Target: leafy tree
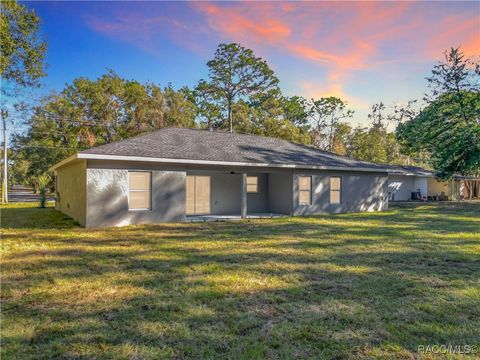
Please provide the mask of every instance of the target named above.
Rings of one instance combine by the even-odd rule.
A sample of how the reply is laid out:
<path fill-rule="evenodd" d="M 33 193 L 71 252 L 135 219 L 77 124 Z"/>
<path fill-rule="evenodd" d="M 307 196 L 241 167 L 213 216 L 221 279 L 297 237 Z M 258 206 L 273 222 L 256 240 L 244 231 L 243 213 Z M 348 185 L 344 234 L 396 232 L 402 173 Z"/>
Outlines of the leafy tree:
<path fill-rule="evenodd" d="M 310 139 L 307 132 L 298 127 L 285 117 L 282 104 L 283 98 L 276 93 L 259 94 L 253 97 L 250 102 L 242 101 L 237 102 L 233 108 L 233 118 L 237 126 L 237 130 L 243 133 L 247 133 L 278 138 L 299 143 L 308 144 Z"/>
<path fill-rule="evenodd" d="M 360 160 L 361 160 L 379 163 L 387 163 L 387 153 L 385 145 L 382 143 L 385 135 L 381 128 L 371 126 L 371 128 L 361 128 L 359 127 L 354 129 L 350 138 L 349 144 L 348 155 Z"/>
<path fill-rule="evenodd" d="M 0 71 L 2 79 L 9 84 L 21 87 L 33 87 L 39 85 L 39 79 L 45 75 L 45 65 L 44 61 L 47 46 L 40 36 L 40 20 L 33 10 L 30 10 L 14 1 L 3 1 L 0 11 L 0 32 L 1 44 Z M 2 94 L 8 89 L 4 83 L 2 86 Z"/>
<path fill-rule="evenodd" d="M 208 61 L 207 65 L 209 69 L 209 82 L 201 80 L 196 89 L 199 92 L 206 91 L 209 96 L 209 100 L 214 101 L 218 109 L 221 108 L 227 121 L 230 132 L 233 132 L 234 126 L 232 115 L 232 109 L 236 101 L 240 99 L 248 99 L 257 94 L 261 93 L 265 93 L 277 88 L 278 80 L 266 62 L 262 59 L 254 55 L 253 51 L 235 43 L 228 44 L 220 44 L 215 53 L 214 59 Z"/>
<path fill-rule="evenodd" d="M 189 92 L 188 88 L 183 88 L 178 91 L 175 91 L 170 84 L 164 90 L 165 103 L 164 114 L 164 126 L 190 127 L 192 128 L 196 126 L 195 122 L 196 112 L 195 104 L 188 100 Z"/>
<path fill-rule="evenodd" d="M 345 122 L 339 122 L 334 125 L 333 141 L 332 148 L 332 152 L 341 155 L 346 155 L 349 144 L 349 141 L 352 130 L 351 126 Z"/>
<path fill-rule="evenodd" d="M 313 131 L 312 129 L 313 144 L 315 147 L 331 151 L 333 151 L 334 141 L 334 136 L 335 128 L 341 120 L 352 117 L 354 112 L 347 108 L 348 104 L 340 98 L 334 97 L 326 97 L 316 100 L 312 99 L 310 113 L 313 120 Z"/>
<path fill-rule="evenodd" d="M 22 98 L 26 89 L 40 86 L 39 79 L 45 75 L 45 63 L 46 43 L 40 37 L 40 20 L 33 10 L 29 10 L 15 1 L 2 1 L 0 8 L 0 76 L 2 80 L 1 88 L 0 109 L 4 131 L 6 131 L 8 122 L 12 122 L 12 112 L 16 114 L 18 106 L 22 103 Z M 5 194 L 5 178 L 2 184 L 2 194 Z M 3 145 L 5 151 L 7 143 Z M 2 195 L 2 204 L 5 199 Z M 4 166 L 9 166 L 8 161 Z"/>
<path fill-rule="evenodd" d="M 151 83 L 143 84 L 122 78 L 110 71 L 96 80 L 81 78 L 76 79 L 61 92 L 42 99 L 27 122 L 28 130 L 25 135 L 16 135 L 13 139 L 14 152 L 18 158 L 29 163 L 28 170 L 24 176 L 26 181 L 35 184 L 37 178 L 48 170 L 50 166 L 72 154 L 76 151 L 126 138 L 168 126 L 195 127 L 196 106 L 188 100 L 186 88 L 176 92 L 170 84 L 163 89 Z"/>
<path fill-rule="evenodd" d="M 16 152 L 9 148 L 9 159 L 13 160 L 9 166 L 9 172 L 11 175 L 9 181 L 9 187 L 15 184 L 28 185 L 27 177 L 27 173 L 29 168 L 29 164 L 28 160 L 24 159 L 22 152 Z"/>
<path fill-rule="evenodd" d="M 198 113 L 197 114 L 200 124 L 210 130 L 221 127 L 223 120 L 222 106 L 220 104 L 220 99 L 217 93 L 209 84 L 202 80 L 199 83 L 191 95 L 192 102 L 196 104 Z"/>
<path fill-rule="evenodd" d="M 418 151 L 425 151 L 431 154 L 431 162 L 439 178 L 446 179 L 450 178 L 455 174 L 460 174 L 466 176 L 479 176 L 480 169 L 480 66 L 471 59 L 466 58 L 459 48 L 453 48 L 445 54 L 445 59 L 434 66 L 431 76 L 427 80 L 431 91 L 425 98 L 427 105 L 415 118 L 400 124 L 397 128 L 397 133 L 402 145 L 407 152 Z"/>
<path fill-rule="evenodd" d="M 300 96 L 292 96 L 290 97 L 282 97 L 281 102 L 285 118 L 285 119 L 289 121 L 296 126 L 306 131 L 309 127 L 309 116 L 308 101 L 304 98 Z"/>
<path fill-rule="evenodd" d="M 370 114 L 368 116 L 371 122 L 370 128 L 355 128 L 348 137 L 346 154 L 360 160 L 369 161 L 379 163 L 398 164 L 402 164 L 405 160 L 404 156 L 400 153 L 400 147 L 394 133 L 388 132 L 387 126 L 388 120 L 391 115 L 386 115 L 386 106 L 382 103 L 372 105 Z"/>

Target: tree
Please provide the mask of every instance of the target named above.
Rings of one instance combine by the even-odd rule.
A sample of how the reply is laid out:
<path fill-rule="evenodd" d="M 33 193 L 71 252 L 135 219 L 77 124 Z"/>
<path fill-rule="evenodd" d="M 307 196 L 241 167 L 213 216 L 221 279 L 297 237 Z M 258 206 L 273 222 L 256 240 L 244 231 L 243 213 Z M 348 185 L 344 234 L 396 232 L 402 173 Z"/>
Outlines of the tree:
<path fill-rule="evenodd" d="M 285 116 L 283 104 L 284 99 L 277 90 L 272 90 L 267 93 L 260 93 L 252 97 L 248 103 L 244 101 L 240 101 L 235 104 L 233 114 L 233 118 L 237 125 L 238 130 L 241 132 L 273 137 L 304 144 L 308 144 L 310 140 L 307 131 L 297 126 Z"/>
<path fill-rule="evenodd" d="M 400 147 L 394 133 L 388 132 L 387 123 L 391 115 L 386 114 L 386 106 L 382 103 L 372 105 L 370 114 L 367 115 L 372 124 L 367 128 L 356 127 L 348 137 L 346 153 L 350 156 L 360 160 L 369 161 L 378 163 L 399 164 L 403 164 L 405 159 L 400 152 Z"/>
<path fill-rule="evenodd" d="M 459 48 L 453 48 L 445 54 L 445 59 L 434 66 L 431 76 L 426 79 L 431 90 L 424 99 L 427 105 L 415 118 L 400 124 L 397 128 L 397 134 L 403 146 L 406 151 L 428 151 L 431 155 L 431 162 L 440 179 L 449 179 L 455 174 L 460 174 L 466 176 L 479 176 L 480 160 L 480 66 L 471 59 L 466 58 Z"/>
<path fill-rule="evenodd" d="M 234 131 L 234 125 L 232 117 L 232 108 L 236 100 L 243 99 L 248 99 L 253 96 L 260 93 L 265 93 L 277 88 L 278 80 L 266 62 L 262 59 L 254 55 L 253 51 L 235 43 L 229 44 L 220 44 L 215 53 L 214 59 L 208 61 L 207 65 L 209 69 L 209 83 L 202 79 L 196 89 L 199 92 L 207 90 L 211 101 L 215 102 L 219 108 L 226 112 L 226 118 L 230 132 Z"/>
<path fill-rule="evenodd" d="M 187 127 L 194 128 L 195 126 L 196 109 L 195 104 L 188 100 L 189 92 L 189 88 L 183 88 L 176 92 L 170 84 L 164 90 L 165 101 L 164 116 L 164 122 L 163 126 L 168 126 Z"/>
<path fill-rule="evenodd" d="M 344 122 L 338 122 L 334 127 L 333 143 L 332 148 L 332 152 L 341 155 L 346 155 L 349 144 L 349 141 L 352 129 L 348 123 Z"/>
<path fill-rule="evenodd" d="M 0 24 L 1 46 L 0 69 L 2 79 L 10 85 L 22 87 L 22 88 L 39 86 L 39 79 L 45 75 L 45 66 L 46 42 L 41 39 L 40 34 L 40 20 L 33 10 L 30 10 L 14 1 L 4 1 L 1 7 L 1 20 Z M 2 93 L 10 88 L 2 84 Z"/>
<path fill-rule="evenodd" d="M 317 100 L 312 99 L 310 113 L 313 120 L 313 145 L 318 148 L 324 149 L 329 151 L 333 151 L 333 145 L 334 131 L 340 120 L 352 117 L 354 111 L 347 109 L 348 103 L 339 98 L 335 97 L 325 97 Z"/>
<path fill-rule="evenodd" d="M 209 84 L 201 80 L 191 95 L 192 102 L 196 104 L 197 110 L 197 114 L 200 124 L 210 130 L 222 127 L 222 108 L 220 104 L 220 99 L 217 93 Z"/>
<path fill-rule="evenodd" d="M 0 109 L 3 126 L 3 160 L 2 203 L 8 202 L 7 190 L 8 186 L 8 169 L 7 132 L 7 125 L 16 106 L 20 102 L 21 92 L 27 88 L 39 86 L 39 79 L 45 75 L 45 66 L 44 62 L 46 50 L 46 44 L 39 36 L 40 21 L 34 11 L 29 11 L 24 5 L 20 5 L 15 1 L 4 1 L 0 7 L 0 74 L 2 81 L 1 88 Z"/>
<path fill-rule="evenodd" d="M 385 134 L 383 132 L 379 127 L 372 127 L 368 128 L 362 128 L 358 127 L 353 130 L 349 143 L 348 155 L 354 157 L 355 159 L 379 163 L 388 163 L 386 148 L 383 142 Z"/>
<path fill-rule="evenodd" d="M 387 117 L 384 113 L 386 109 L 386 107 L 383 102 L 382 102 L 371 105 L 371 113 L 367 115 L 368 117 L 371 121 L 373 126 L 376 127 L 380 128 L 381 127 L 385 127 L 386 123 Z"/>
<path fill-rule="evenodd" d="M 308 101 L 304 98 L 300 96 L 292 96 L 290 97 L 282 97 L 281 102 L 285 118 L 285 119 L 289 121 L 296 126 L 306 131 L 308 130 L 309 126 L 309 116 Z"/>
<path fill-rule="evenodd" d="M 16 157 L 24 162 L 28 162 L 28 170 L 24 173 L 22 182 L 36 183 L 36 179 L 47 171 L 49 167 L 72 154 L 76 151 L 115 141 L 169 126 L 195 127 L 196 107 L 188 99 L 187 88 L 176 91 L 169 85 L 163 89 L 152 83 L 143 84 L 122 78 L 111 71 L 95 80 L 77 78 L 61 92 L 43 98 L 33 111 L 27 122 L 28 130 L 25 134 L 13 136 L 13 149 Z"/>

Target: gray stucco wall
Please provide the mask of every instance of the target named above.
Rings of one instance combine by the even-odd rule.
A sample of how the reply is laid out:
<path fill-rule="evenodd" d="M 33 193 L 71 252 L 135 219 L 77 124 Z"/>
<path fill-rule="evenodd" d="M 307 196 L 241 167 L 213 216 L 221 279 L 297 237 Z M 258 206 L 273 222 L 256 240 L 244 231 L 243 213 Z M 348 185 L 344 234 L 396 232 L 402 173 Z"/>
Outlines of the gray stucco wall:
<path fill-rule="evenodd" d="M 280 172 L 268 174 L 268 210 L 273 213 L 288 214 L 292 214 L 293 208 L 293 173 L 291 170 L 287 170 L 281 174 Z"/>
<path fill-rule="evenodd" d="M 185 220 L 185 187 L 187 174 L 211 175 L 211 214 L 240 214 L 241 172 L 258 176 L 258 193 L 248 193 L 248 213 L 269 212 L 297 215 L 305 215 L 326 212 L 348 212 L 382 210 L 387 208 L 387 174 L 355 172 L 311 171 L 303 172 L 287 169 L 258 168 L 254 172 L 249 168 L 206 167 L 194 165 L 184 166 L 148 163 L 113 161 L 80 161 L 58 169 L 57 187 L 62 197 L 57 209 L 77 219 L 82 225 L 90 227 L 116 226 L 145 223 L 156 223 Z M 151 210 L 128 210 L 128 172 L 132 170 L 147 170 L 152 172 L 152 189 Z M 298 175 L 312 175 L 312 205 L 298 205 Z M 331 205 L 329 199 L 329 176 L 342 176 L 342 203 L 338 205 Z"/>
<path fill-rule="evenodd" d="M 119 226 L 133 224 L 181 221 L 185 220 L 185 172 L 177 171 L 152 171 L 152 189 L 151 210 L 128 210 L 128 169 L 109 169 L 87 168 L 87 208 L 86 227 Z"/>
<path fill-rule="evenodd" d="M 387 174 L 372 173 L 323 171 L 310 171 L 308 172 L 295 172 L 293 179 L 293 186 L 294 192 L 293 197 L 294 215 L 307 215 L 319 213 L 332 213 L 355 212 L 384 210 L 388 208 L 387 191 Z M 311 205 L 299 205 L 298 200 L 298 176 L 312 176 L 312 200 Z M 341 197 L 341 204 L 330 204 L 330 176 L 339 176 L 342 178 Z"/>
<path fill-rule="evenodd" d="M 258 188 L 257 186 L 258 192 L 256 193 L 247 193 L 247 213 L 259 213 L 268 212 L 268 178 L 271 174 L 250 173 L 247 175 L 258 176 Z"/>
<path fill-rule="evenodd" d="M 411 192 L 417 191 L 416 190 L 414 185 L 415 181 L 415 176 L 399 175 L 389 175 L 388 180 L 388 190 L 393 196 L 393 201 L 407 201 L 411 199 Z"/>
<path fill-rule="evenodd" d="M 57 194 L 56 209 L 70 216 L 79 222 L 82 226 L 86 225 L 86 160 L 80 160 L 73 163 L 62 167 L 56 170 L 56 192 Z"/>

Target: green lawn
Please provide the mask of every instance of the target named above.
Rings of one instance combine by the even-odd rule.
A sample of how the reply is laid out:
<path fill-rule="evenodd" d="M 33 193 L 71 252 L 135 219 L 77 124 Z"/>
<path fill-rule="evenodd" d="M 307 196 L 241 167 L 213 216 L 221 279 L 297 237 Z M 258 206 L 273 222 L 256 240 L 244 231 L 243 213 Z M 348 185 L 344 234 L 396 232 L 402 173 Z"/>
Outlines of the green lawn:
<path fill-rule="evenodd" d="M 151 225 L 91 230 L 80 228 L 66 216 L 51 209 L 37 209 L 35 205 L 19 204 L 2 208 L 2 359 L 99 358 L 103 359 L 216 358 L 278 359 L 301 358 L 423 358 L 417 352 L 417 345 L 480 345 L 480 204 L 434 204 L 397 206 L 386 212 L 220 223 Z"/>

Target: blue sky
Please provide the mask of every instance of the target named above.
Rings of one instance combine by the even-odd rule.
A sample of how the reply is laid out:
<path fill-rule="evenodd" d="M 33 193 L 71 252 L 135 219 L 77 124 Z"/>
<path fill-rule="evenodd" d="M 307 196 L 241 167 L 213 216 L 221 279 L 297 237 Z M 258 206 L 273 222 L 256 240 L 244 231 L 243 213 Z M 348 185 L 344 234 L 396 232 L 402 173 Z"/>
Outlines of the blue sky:
<path fill-rule="evenodd" d="M 207 76 L 206 62 L 211 58 L 219 42 L 237 42 L 254 50 L 256 54 L 266 59 L 279 78 L 282 91 L 288 95 L 298 94 L 308 98 L 335 95 L 347 100 L 357 113 L 351 123 L 366 125 L 366 115 L 371 104 L 382 101 L 391 106 L 394 102 L 403 103 L 412 98 L 421 98 L 426 89 L 425 79 L 435 62 L 442 58 L 442 52 L 451 46 L 461 46 L 468 56 L 480 55 L 480 4 L 476 2 L 394 2 L 260 2 L 39 2 L 26 2 L 27 6 L 34 9 L 42 19 L 42 30 L 48 42 L 48 75 L 43 81 L 41 92 L 59 91 L 76 77 L 96 78 L 111 68 L 121 76 L 143 82 L 150 81 L 164 85 L 170 82 L 177 88 L 185 85 L 194 86 L 199 79 Z"/>

